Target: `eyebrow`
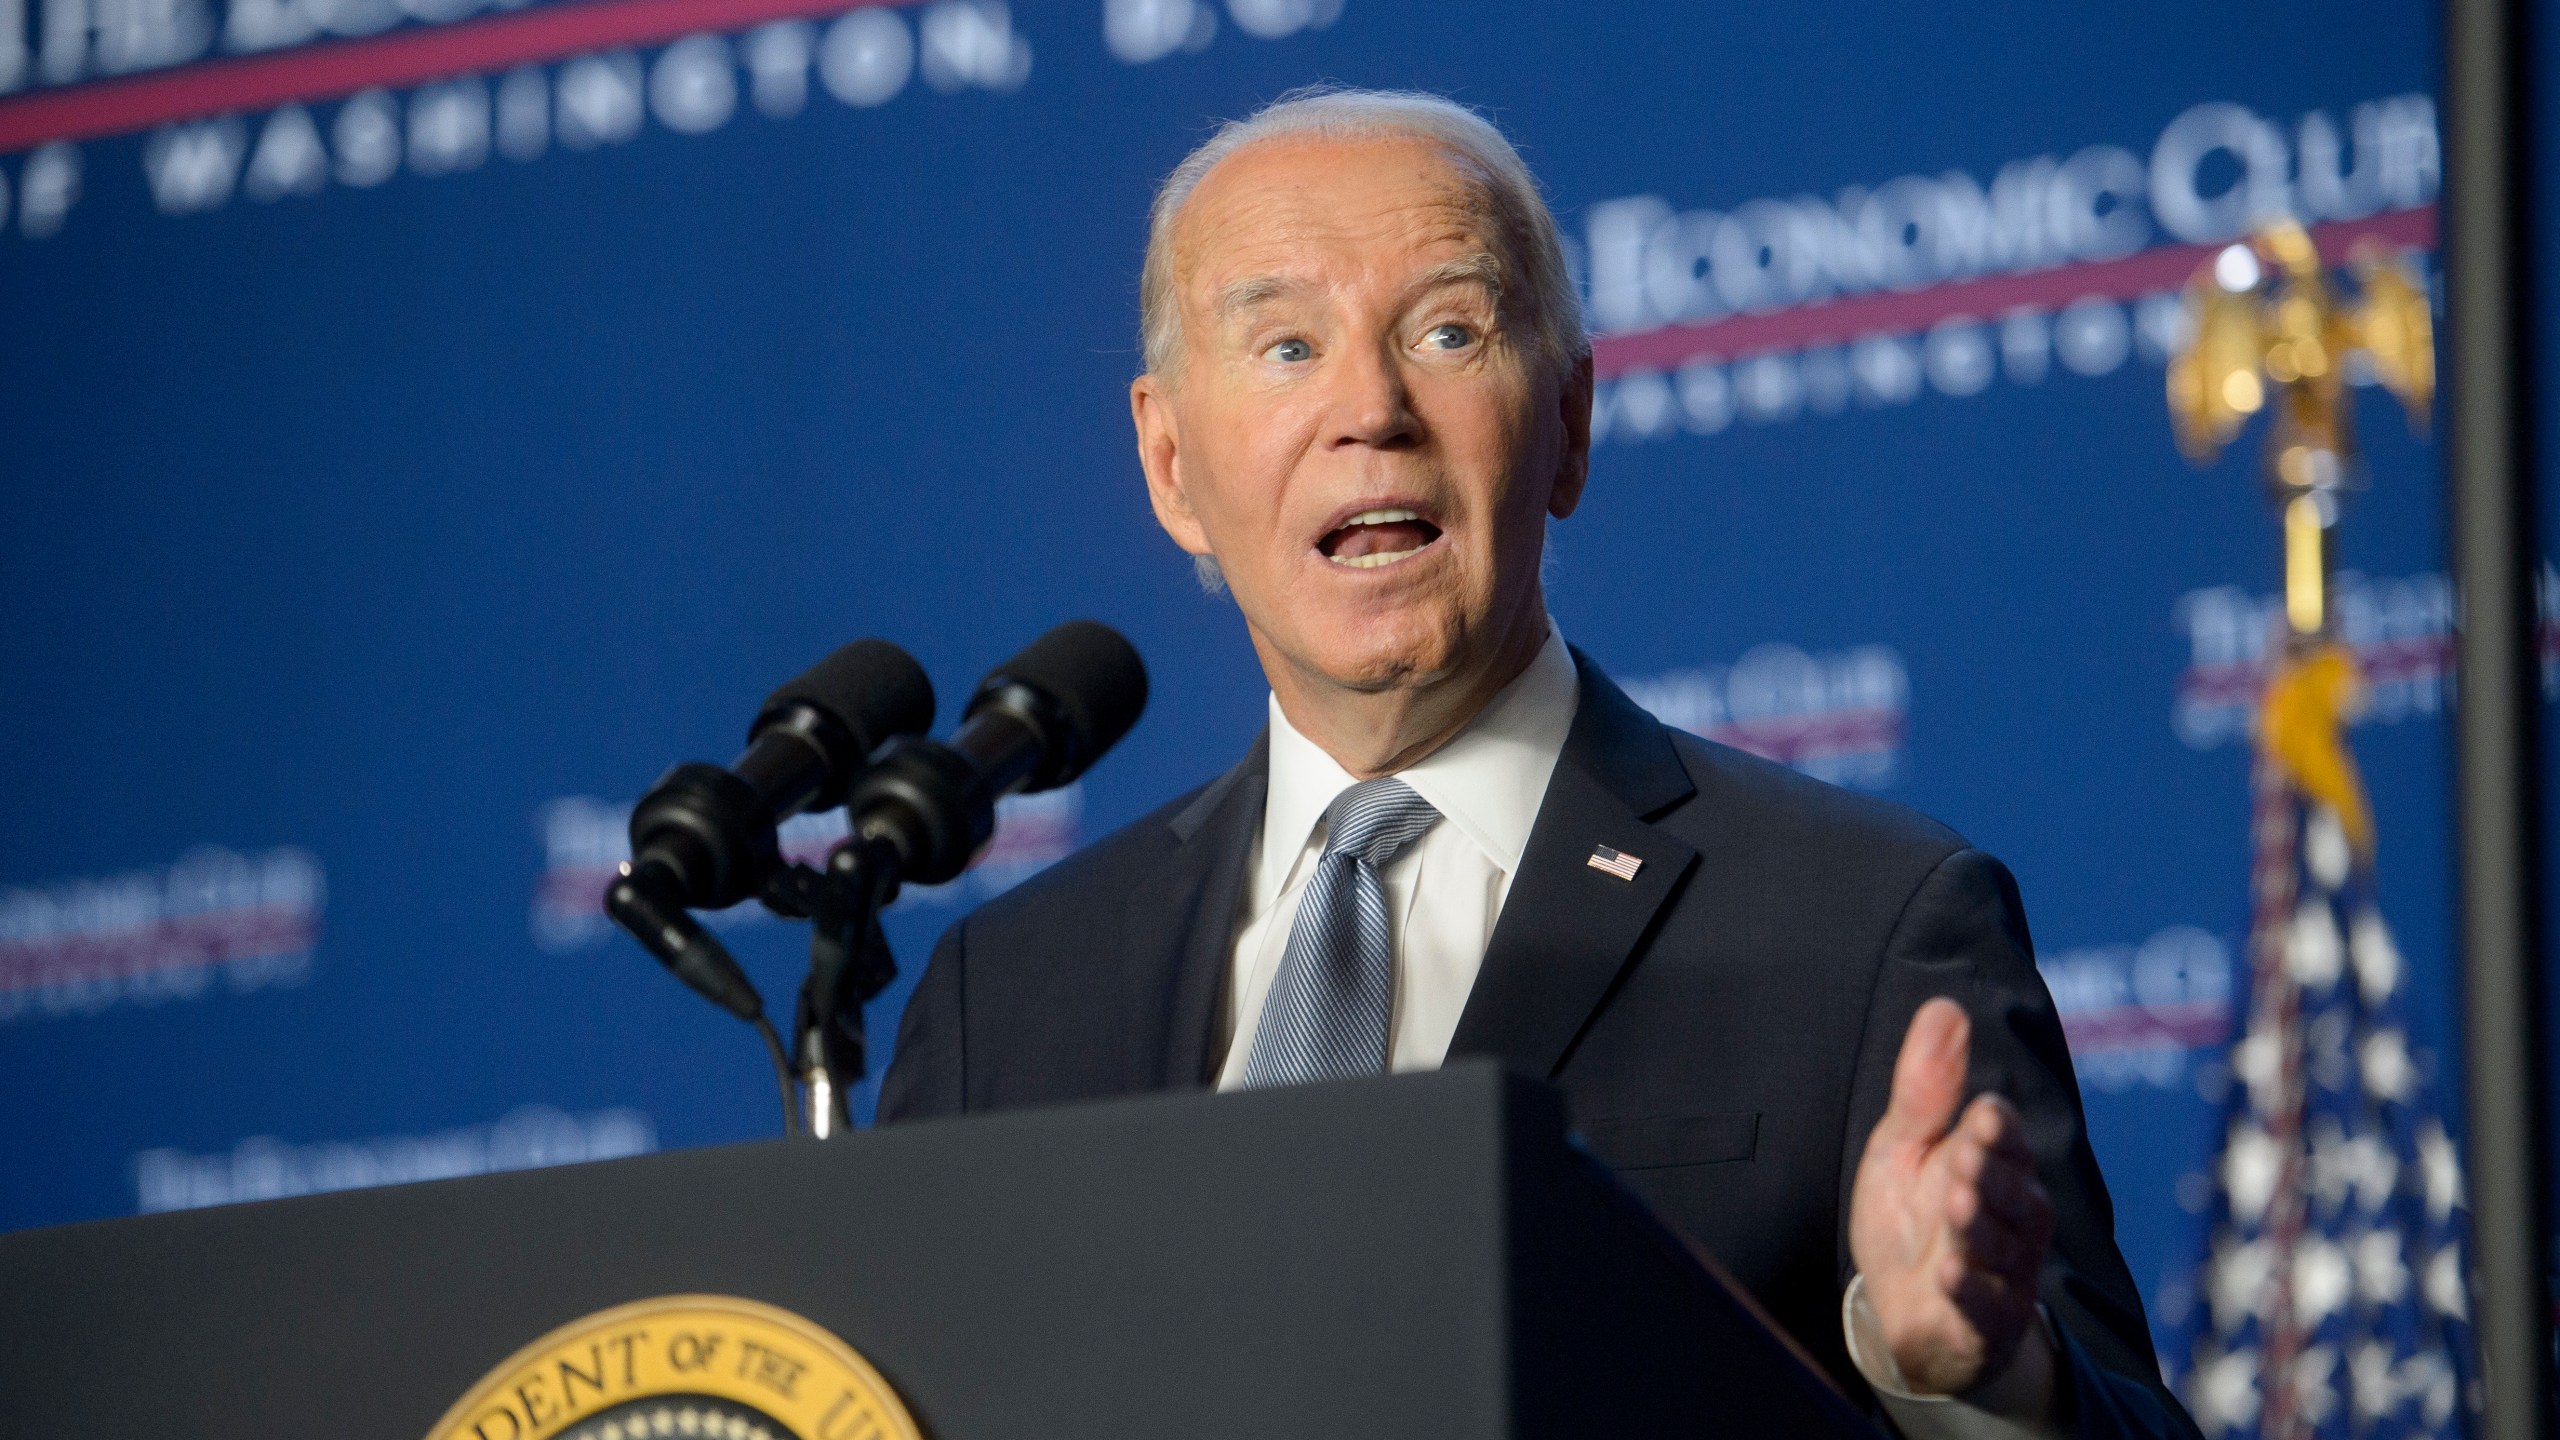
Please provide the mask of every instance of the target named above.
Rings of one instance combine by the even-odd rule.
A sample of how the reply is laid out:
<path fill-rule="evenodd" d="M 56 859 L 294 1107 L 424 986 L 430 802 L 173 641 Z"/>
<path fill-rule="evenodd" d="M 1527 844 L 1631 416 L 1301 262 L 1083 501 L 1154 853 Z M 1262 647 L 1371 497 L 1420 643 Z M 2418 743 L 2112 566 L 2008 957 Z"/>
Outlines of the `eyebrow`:
<path fill-rule="evenodd" d="M 1505 293 L 1503 269 L 1494 256 L 1485 251 L 1437 265 L 1419 279 L 1414 287 L 1414 293 L 1419 294 L 1453 285 L 1473 284 L 1482 286 L 1498 303 Z"/>
<path fill-rule="evenodd" d="M 1481 252 L 1441 263 L 1419 277 L 1409 292 L 1417 296 L 1454 285 L 1480 285 L 1498 304 L 1506 293 L 1501 264 L 1491 253 Z M 1254 276 L 1231 282 L 1220 291 L 1214 312 L 1222 320 L 1265 303 L 1305 289 L 1303 282 L 1279 276 Z"/>
<path fill-rule="evenodd" d="M 1300 282 L 1276 276 L 1262 276 L 1243 279 L 1230 283 L 1221 290 L 1216 306 L 1216 314 L 1223 319 L 1304 288 Z"/>

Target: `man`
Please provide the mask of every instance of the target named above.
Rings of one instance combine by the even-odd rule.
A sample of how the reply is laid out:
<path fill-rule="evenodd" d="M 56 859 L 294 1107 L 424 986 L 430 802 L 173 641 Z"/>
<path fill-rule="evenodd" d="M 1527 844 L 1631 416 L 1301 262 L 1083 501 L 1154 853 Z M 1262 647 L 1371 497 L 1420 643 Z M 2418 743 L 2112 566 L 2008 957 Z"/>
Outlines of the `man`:
<path fill-rule="evenodd" d="M 1539 579 L 1546 523 L 1573 513 L 1588 475 L 1592 361 L 1554 223 L 1517 153 L 1478 115 L 1433 96 L 1305 92 L 1220 131 L 1169 177 L 1155 205 L 1141 287 L 1146 371 L 1130 389 L 1141 463 L 1163 529 L 1235 598 L 1272 690 L 1268 731 L 1237 768 L 983 907 L 945 935 L 910 1002 L 880 1108 L 888 1121 L 1179 1086 L 1283 1084 L 1489 1054 L 1559 1085 L 1593 1150 L 1722 1262 L 1840 1380 L 1913 1436 L 2193 1434 L 2159 1377 L 2012 881 L 1999 864 L 1926 819 L 1662 727 L 1560 638 Z"/>

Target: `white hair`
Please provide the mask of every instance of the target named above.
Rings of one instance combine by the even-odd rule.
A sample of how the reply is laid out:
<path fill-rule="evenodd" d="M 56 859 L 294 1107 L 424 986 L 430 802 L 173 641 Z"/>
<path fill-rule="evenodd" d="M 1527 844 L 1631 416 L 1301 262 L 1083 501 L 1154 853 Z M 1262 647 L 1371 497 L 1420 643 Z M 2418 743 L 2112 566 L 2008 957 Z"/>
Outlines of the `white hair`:
<path fill-rule="evenodd" d="M 1182 326 L 1174 286 L 1171 236 L 1180 211 L 1202 179 L 1222 160 L 1256 142 L 1295 138 L 1353 141 L 1411 137 L 1440 145 L 1479 184 L 1498 233 L 1501 302 L 1527 322 L 1537 360 L 1560 380 L 1591 352 L 1578 293 L 1565 263 L 1559 230 L 1534 178 L 1511 143 L 1482 114 L 1441 96 L 1420 92 L 1313 86 L 1294 90 L 1244 119 L 1227 122 L 1185 158 L 1164 181 L 1154 198 L 1140 288 L 1140 336 L 1146 372 L 1172 378 L 1179 372 Z"/>

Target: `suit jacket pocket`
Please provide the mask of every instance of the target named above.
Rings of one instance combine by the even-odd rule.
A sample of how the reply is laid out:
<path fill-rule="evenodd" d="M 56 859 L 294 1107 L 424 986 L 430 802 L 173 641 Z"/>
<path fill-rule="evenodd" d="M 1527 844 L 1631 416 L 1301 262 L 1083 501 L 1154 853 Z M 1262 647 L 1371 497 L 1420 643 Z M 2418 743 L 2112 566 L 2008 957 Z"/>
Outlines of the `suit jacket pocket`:
<path fill-rule="evenodd" d="M 1760 1112 L 1723 1112 L 1693 1115 L 1587 1121 L 1578 1127 L 1588 1148 L 1616 1171 L 1633 1171 L 1748 1160 L 1754 1156 Z"/>

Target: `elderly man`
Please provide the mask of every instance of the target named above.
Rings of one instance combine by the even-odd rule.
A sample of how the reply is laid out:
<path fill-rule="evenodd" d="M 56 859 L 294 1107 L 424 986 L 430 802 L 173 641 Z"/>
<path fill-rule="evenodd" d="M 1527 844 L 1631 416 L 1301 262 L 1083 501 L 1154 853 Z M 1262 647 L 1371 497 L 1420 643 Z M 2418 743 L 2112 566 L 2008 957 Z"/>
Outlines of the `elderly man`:
<path fill-rule="evenodd" d="M 1492 1055 L 1561 1086 L 1592 1149 L 1730 1269 L 1834 1376 L 1912 1436 L 2193 1434 L 2160 1380 L 2012 880 L 1998 863 L 1925 818 L 1664 728 L 1563 641 L 1540 586 L 1545 525 L 1572 514 L 1588 479 L 1592 361 L 1554 222 L 1514 149 L 1478 115 L 1432 96 L 1330 90 L 1297 95 L 1220 131 L 1171 174 L 1155 204 L 1141 287 L 1145 372 L 1130 388 L 1140 459 L 1160 524 L 1235 601 L 1272 689 L 1268 728 L 1237 767 L 973 913 L 944 936 L 906 1012 L 881 1111 L 890 1120 L 1175 1087 L 1276 1085 Z"/>

